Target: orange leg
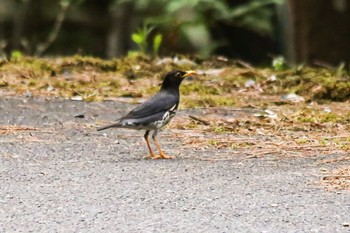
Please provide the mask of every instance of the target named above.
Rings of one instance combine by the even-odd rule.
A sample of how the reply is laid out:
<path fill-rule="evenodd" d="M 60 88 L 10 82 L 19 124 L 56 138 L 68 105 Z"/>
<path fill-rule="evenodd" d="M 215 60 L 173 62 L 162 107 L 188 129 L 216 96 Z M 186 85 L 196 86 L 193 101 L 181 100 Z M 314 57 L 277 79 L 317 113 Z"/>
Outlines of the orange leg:
<path fill-rule="evenodd" d="M 159 151 L 159 155 L 158 157 L 154 157 L 154 159 L 173 159 L 174 157 L 167 155 L 162 151 L 160 146 L 157 140 L 156 139 L 156 135 L 157 137 L 158 130 L 155 130 L 153 134 L 152 135 L 152 139 L 154 140 L 155 144 Z"/>
<path fill-rule="evenodd" d="M 149 152 L 149 155 L 143 158 L 148 159 L 158 158 L 158 156 L 154 155 L 149 142 L 148 137 L 150 130 L 147 130 L 144 136 L 144 138 L 146 142 Z"/>

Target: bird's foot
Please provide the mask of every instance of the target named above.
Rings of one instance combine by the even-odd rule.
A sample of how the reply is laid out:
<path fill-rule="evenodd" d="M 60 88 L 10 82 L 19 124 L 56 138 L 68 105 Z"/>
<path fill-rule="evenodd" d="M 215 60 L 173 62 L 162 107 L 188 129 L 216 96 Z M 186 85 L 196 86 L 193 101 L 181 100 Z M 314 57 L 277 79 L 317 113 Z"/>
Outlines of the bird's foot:
<path fill-rule="evenodd" d="M 161 159 L 174 159 L 174 157 L 172 156 L 166 155 L 166 154 L 162 152 L 162 153 L 159 154 L 158 158 Z"/>
<path fill-rule="evenodd" d="M 149 156 L 145 156 L 144 159 L 174 159 L 174 157 L 172 156 L 167 155 L 162 152 L 163 153 L 161 153 L 158 155 L 152 154 L 154 153 L 147 155 Z"/>
<path fill-rule="evenodd" d="M 144 159 L 157 159 L 158 157 L 158 156 L 153 154 L 152 152 L 150 155 L 149 153 L 149 155 L 144 157 Z"/>

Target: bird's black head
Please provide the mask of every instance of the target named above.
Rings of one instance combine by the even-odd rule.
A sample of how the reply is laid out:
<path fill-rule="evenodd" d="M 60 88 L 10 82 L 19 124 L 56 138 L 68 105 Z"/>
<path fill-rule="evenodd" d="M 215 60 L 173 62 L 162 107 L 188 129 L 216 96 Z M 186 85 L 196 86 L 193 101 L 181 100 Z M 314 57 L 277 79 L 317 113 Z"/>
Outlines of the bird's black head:
<path fill-rule="evenodd" d="M 178 90 L 180 85 L 184 78 L 196 74 L 196 72 L 192 71 L 180 71 L 176 70 L 178 71 L 172 71 L 166 74 L 161 88 L 163 90 L 167 89 L 171 89 Z"/>

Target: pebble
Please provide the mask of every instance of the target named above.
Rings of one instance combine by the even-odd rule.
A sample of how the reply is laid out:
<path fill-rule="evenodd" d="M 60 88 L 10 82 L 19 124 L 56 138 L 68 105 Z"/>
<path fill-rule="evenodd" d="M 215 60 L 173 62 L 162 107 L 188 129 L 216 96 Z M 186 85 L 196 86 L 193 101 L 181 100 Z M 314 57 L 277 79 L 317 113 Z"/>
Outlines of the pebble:
<path fill-rule="evenodd" d="M 83 99 L 83 97 L 81 96 L 72 96 L 70 99 L 74 101 L 82 101 Z"/>
<path fill-rule="evenodd" d="M 285 100 L 297 103 L 298 102 L 303 102 L 306 100 L 303 97 L 298 95 L 294 93 L 289 93 L 291 94 L 283 95 L 281 98 Z"/>

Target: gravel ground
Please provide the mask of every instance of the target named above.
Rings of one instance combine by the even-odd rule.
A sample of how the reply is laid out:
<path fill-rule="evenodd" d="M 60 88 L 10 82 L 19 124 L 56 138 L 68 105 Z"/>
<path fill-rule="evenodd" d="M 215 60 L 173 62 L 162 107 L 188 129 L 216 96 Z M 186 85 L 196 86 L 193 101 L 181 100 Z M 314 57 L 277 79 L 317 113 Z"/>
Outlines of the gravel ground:
<path fill-rule="evenodd" d="M 170 136 L 183 131 L 172 129 L 166 130 L 159 135 L 161 143 L 168 154 L 177 155 L 175 160 L 145 160 L 141 158 L 148 152 L 142 139 L 143 132 L 122 129 L 99 132 L 95 132 L 95 124 L 115 119 L 130 109 L 131 105 L 117 102 L 91 103 L 58 99 L 48 101 L 43 98 L 30 99 L 9 97 L 0 99 L 0 125 L 10 125 L 34 127 L 30 130 L 11 132 L 0 136 L 0 232 L 262 232 L 350 232 L 346 223 L 350 223 L 350 195 L 349 191 L 333 192 L 326 191 L 318 184 L 322 169 L 331 169 L 334 164 L 320 164 L 321 159 L 335 157 L 339 155 L 321 155 L 311 158 L 279 158 L 277 154 L 260 158 L 232 155 L 232 149 L 222 149 L 218 150 L 205 148 L 190 149 L 182 146 L 183 141 Z M 80 114 L 84 114 L 84 118 L 73 118 Z M 344 162 L 336 165 L 349 165 Z"/>

